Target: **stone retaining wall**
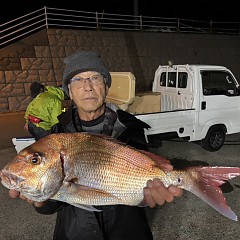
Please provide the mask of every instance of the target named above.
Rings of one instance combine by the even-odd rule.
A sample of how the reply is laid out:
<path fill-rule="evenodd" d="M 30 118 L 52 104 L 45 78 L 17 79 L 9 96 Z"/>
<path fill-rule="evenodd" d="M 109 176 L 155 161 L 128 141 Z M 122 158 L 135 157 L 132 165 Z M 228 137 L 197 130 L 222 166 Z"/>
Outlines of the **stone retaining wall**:
<path fill-rule="evenodd" d="M 220 35 L 198 34 L 164 33 L 131 32 L 75 30 L 51 29 L 45 29 L 4 48 L 0 49 L 0 112 L 3 113 L 19 111 L 24 111 L 31 100 L 29 87 L 32 82 L 38 81 L 46 85 L 51 85 L 56 86 L 61 84 L 64 65 L 63 59 L 78 49 L 93 50 L 98 51 L 102 56 L 110 71 L 123 71 L 132 72 L 136 77 L 136 91 L 139 92 L 147 90 L 151 90 L 151 86 L 154 76 L 155 71 L 159 65 L 167 64 L 170 59 L 176 64 L 192 63 L 197 64 L 213 64 L 224 65 L 230 68 L 236 76 L 240 79 L 240 36 L 234 36 Z"/>

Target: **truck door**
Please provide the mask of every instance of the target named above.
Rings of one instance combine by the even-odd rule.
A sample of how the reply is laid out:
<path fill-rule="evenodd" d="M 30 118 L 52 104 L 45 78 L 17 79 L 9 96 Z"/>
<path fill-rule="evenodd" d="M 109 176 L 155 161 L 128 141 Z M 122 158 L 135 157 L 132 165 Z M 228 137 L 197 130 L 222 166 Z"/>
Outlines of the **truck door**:
<path fill-rule="evenodd" d="M 161 111 L 169 111 L 185 109 L 191 109 L 193 104 L 192 77 L 188 73 L 184 66 L 175 66 L 171 67 L 167 66 L 168 67 L 162 67 L 160 71 L 155 76 L 155 86 L 153 86 L 153 91 L 157 91 L 161 92 Z"/>
<path fill-rule="evenodd" d="M 199 124 L 200 126 L 204 126 L 208 125 L 211 126 L 215 124 L 224 124 L 227 128 L 227 134 L 235 133 L 240 131 L 240 99 L 238 87 L 238 84 L 234 77 L 230 72 L 222 70 L 201 70 L 200 73 L 202 81 L 202 93 L 200 96 L 200 101 Z"/>

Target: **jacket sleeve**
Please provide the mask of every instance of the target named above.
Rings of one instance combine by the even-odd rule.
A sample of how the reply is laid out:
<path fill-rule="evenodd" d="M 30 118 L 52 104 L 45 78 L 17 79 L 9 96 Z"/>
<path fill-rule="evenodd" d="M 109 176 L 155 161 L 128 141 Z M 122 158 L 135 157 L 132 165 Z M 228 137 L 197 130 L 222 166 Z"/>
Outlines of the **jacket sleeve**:
<path fill-rule="evenodd" d="M 54 106 L 51 110 L 51 126 L 56 125 L 54 124 L 58 123 L 58 117 L 62 112 L 62 101 L 58 100 L 55 99 L 53 105 Z"/>
<path fill-rule="evenodd" d="M 148 150 L 148 145 L 145 137 L 144 130 L 150 128 L 150 126 L 144 122 L 138 119 L 133 115 L 129 113 L 122 110 L 117 110 L 118 117 L 121 123 L 123 123 L 127 128 L 117 139 L 128 144 L 129 145 L 142 150 Z"/>
<path fill-rule="evenodd" d="M 28 121 L 28 118 L 29 112 L 32 106 L 32 102 L 30 102 L 29 105 L 28 105 L 24 115 L 24 119 L 27 121 Z"/>
<path fill-rule="evenodd" d="M 65 203 L 58 201 L 52 200 L 48 200 L 44 206 L 42 207 L 34 207 L 37 212 L 42 214 L 49 215 L 47 214 L 52 214 L 58 212 L 65 204 Z"/>

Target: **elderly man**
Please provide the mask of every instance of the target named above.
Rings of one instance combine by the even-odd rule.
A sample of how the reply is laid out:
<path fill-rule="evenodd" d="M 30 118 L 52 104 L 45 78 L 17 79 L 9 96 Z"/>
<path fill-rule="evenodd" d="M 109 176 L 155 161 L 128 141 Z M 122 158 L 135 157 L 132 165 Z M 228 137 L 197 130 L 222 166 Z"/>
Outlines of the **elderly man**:
<path fill-rule="evenodd" d="M 59 123 L 52 127 L 52 133 L 67 132 L 81 132 L 83 131 L 101 134 L 106 134 L 124 142 L 139 149 L 147 149 L 147 146 L 144 135 L 144 128 L 148 128 L 149 126 L 132 115 L 120 109 L 115 105 L 105 103 L 105 99 L 108 93 L 108 90 L 111 85 L 111 77 L 100 56 L 94 52 L 83 51 L 79 51 L 65 59 L 66 66 L 63 77 L 63 88 L 70 97 L 73 103 L 66 112 L 59 115 Z M 87 211 L 62 202 L 50 201 L 42 203 L 33 202 L 27 199 L 16 191 L 10 190 L 9 195 L 14 198 L 19 197 L 33 204 L 38 212 L 44 214 L 51 214 L 57 212 L 57 219 L 53 239 L 58 240 L 153 240 L 153 237 L 146 217 L 145 208 L 121 205 L 102 206 L 97 208 L 103 210 L 98 212 Z M 172 202 L 175 196 L 181 196 L 182 190 L 173 186 L 166 189 L 159 179 L 154 179 L 147 182 L 144 191 L 145 202 L 152 208 L 157 204 L 161 205 L 165 202 Z M 166 164 L 161 167 L 169 172 L 173 169 L 171 165 Z"/>

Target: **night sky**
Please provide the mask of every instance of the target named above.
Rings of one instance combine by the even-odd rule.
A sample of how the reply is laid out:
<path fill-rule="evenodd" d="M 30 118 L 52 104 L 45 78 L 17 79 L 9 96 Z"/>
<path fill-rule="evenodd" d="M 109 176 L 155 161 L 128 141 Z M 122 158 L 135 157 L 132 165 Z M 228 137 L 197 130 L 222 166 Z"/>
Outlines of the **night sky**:
<path fill-rule="evenodd" d="M 178 18 L 195 20 L 218 21 L 240 21 L 240 7 L 236 6 L 237 1 L 231 0 L 226 1 L 212 0 L 202 0 L 198 1 L 188 0 L 167 0 L 163 1 L 159 0 L 138 0 L 138 15 L 173 18 Z M 100 12 L 121 14 L 134 15 L 134 0 L 64 0 L 60 1 L 52 0 L 35 0 L 13 1 L 15 2 L 3 0 L 1 8 L 1 23 L 9 21 L 44 7 L 45 6 L 49 7 L 85 11 L 96 12 L 94 11 Z"/>

